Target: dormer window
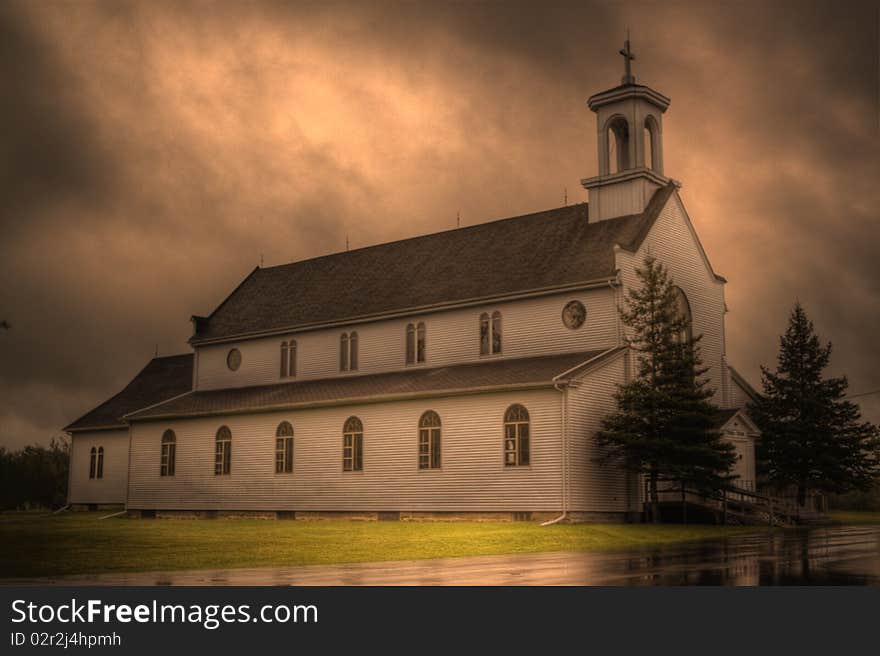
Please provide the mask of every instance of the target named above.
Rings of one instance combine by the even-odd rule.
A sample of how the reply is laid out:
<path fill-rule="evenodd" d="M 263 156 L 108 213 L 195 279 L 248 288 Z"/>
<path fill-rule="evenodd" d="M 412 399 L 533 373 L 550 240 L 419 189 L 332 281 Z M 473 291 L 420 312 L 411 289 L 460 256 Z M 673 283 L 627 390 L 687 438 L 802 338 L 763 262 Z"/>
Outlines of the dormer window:
<path fill-rule="evenodd" d="M 480 355 L 489 355 L 500 354 L 502 351 L 502 323 L 501 314 L 498 310 L 489 315 L 488 313 L 483 313 L 480 318 Z"/>
<path fill-rule="evenodd" d="M 426 352 L 426 330 L 424 322 L 418 322 L 417 324 L 411 323 L 407 325 L 406 336 L 406 364 L 424 363 Z"/>
<path fill-rule="evenodd" d="M 281 378 L 292 377 L 296 377 L 296 365 L 297 345 L 296 340 L 283 341 L 281 345 L 280 370 L 280 374 Z"/>
<path fill-rule="evenodd" d="M 340 371 L 356 371 L 358 367 L 358 336 L 357 332 L 353 331 L 350 333 L 343 333 L 340 338 Z"/>

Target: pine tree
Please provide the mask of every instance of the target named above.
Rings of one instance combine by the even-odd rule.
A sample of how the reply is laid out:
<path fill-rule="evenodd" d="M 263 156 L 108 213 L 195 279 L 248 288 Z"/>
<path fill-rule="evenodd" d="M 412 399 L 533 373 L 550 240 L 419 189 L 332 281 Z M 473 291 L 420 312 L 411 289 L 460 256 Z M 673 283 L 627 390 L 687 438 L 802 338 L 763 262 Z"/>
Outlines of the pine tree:
<path fill-rule="evenodd" d="M 602 450 L 600 461 L 617 460 L 629 471 L 647 476 L 653 521 L 659 521 L 659 503 L 658 484 L 662 481 L 674 481 L 703 490 L 717 488 L 727 483 L 735 458 L 733 445 L 723 440 L 716 427 L 717 409 L 708 401 L 714 393 L 708 387 L 699 352 L 700 336 L 691 335 L 690 319 L 678 309 L 679 292 L 662 265 L 649 254 L 636 272 L 641 287 L 626 290 L 627 309 L 620 309 L 622 320 L 632 334 L 626 341 L 636 356 L 636 373 L 631 381 L 617 388 L 618 411 L 606 417 L 596 438 Z"/>
<path fill-rule="evenodd" d="M 880 432 L 876 426 L 862 421 L 858 406 L 844 399 L 848 384 L 846 377 L 823 378 L 823 371 L 828 365 L 832 349 L 831 343 L 822 344 L 799 301 L 791 313 L 787 330 L 781 338 L 776 373 L 762 367 L 763 392 L 751 407 L 750 412 L 762 432 L 757 451 L 759 467 L 766 478 L 776 488 L 796 487 L 798 502 L 802 507 L 811 491 L 841 493 L 852 490 L 864 490 L 880 479 Z"/>

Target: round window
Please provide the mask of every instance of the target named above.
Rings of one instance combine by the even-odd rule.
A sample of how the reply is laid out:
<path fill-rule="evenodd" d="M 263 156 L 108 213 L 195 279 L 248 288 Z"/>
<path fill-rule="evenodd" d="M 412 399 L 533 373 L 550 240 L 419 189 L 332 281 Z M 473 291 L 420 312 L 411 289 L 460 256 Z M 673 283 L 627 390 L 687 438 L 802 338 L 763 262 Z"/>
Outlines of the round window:
<path fill-rule="evenodd" d="M 238 349 L 232 348 L 229 352 L 227 356 L 227 364 L 228 368 L 232 371 L 238 370 L 241 364 L 241 354 Z"/>
<path fill-rule="evenodd" d="M 563 322 L 565 326 L 571 329 L 578 329 L 584 324 L 586 317 L 586 310 L 583 304 L 579 301 L 574 300 L 567 303 L 563 309 L 562 316 Z"/>

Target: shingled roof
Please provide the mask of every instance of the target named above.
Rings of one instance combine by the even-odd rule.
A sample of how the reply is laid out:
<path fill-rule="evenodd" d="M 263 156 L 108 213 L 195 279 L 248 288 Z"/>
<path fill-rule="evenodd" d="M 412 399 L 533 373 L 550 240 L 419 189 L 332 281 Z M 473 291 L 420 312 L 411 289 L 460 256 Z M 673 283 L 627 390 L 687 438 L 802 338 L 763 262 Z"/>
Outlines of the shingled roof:
<path fill-rule="evenodd" d="M 580 374 L 624 349 L 618 348 L 604 351 L 591 351 L 536 357 L 503 359 L 433 368 L 426 368 L 367 375 L 348 376 L 229 389 L 195 391 L 143 410 L 135 412 L 125 418 L 131 421 L 241 413 L 353 403 L 357 402 L 440 395 L 468 391 L 485 391 L 546 386 L 551 386 L 554 381 Z"/>
<path fill-rule="evenodd" d="M 564 287 L 614 277 L 614 245 L 635 250 L 676 187 L 672 183 L 658 190 L 643 213 L 597 222 L 587 222 L 588 204 L 579 204 L 315 258 L 279 266 L 255 269 L 209 317 L 194 317 L 196 329 L 191 341 L 196 342 L 293 329 L 384 314 L 519 293 Z"/>
<path fill-rule="evenodd" d="M 122 428 L 128 426 L 122 416 L 132 412 L 175 397 L 192 389 L 193 359 L 192 353 L 179 355 L 153 358 L 123 390 L 64 428 L 68 432 Z"/>

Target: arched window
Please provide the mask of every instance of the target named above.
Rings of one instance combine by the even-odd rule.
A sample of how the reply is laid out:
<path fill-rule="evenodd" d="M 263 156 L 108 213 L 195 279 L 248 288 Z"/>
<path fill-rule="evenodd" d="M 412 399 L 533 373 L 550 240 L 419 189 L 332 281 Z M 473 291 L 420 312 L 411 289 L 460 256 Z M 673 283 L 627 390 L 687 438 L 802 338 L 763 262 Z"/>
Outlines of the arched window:
<path fill-rule="evenodd" d="M 424 363 L 426 354 L 426 328 L 424 322 L 419 322 L 417 326 L 416 361 L 420 363 Z"/>
<path fill-rule="evenodd" d="M 441 421 L 439 416 L 436 412 L 429 410 L 422 415 L 419 422 L 419 441 L 418 446 L 419 462 L 419 469 L 431 469 L 440 468 L 441 464 Z"/>
<path fill-rule="evenodd" d="M 97 449 L 93 446 L 90 451 L 89 472 L 89 479 L 93 479 L 96 477 L 97 455 Z"/>
<path fill-rule="evenodd" d="M 528 465 L 530 460 L 529 435 L 529 415 L 525 407 L 519 404 L 514 404 L 507 409 L 504 416 L 504 466 L 511 466 Z"/>
<path fill-rule="evenodd" d="M 679 327 L 679 331 L 677 336 L 679 343 L 686 344 L 690 343 L 693 335 L 692 330 L 692 316 L 689 302 L 683 290 L 676 286 L 675 291 L 676 299 L 675 297 L 676 316 Z"/>
<path fill-rule="evenodd" d="M 343 471 L 361 471 L 363 468 L 363 425 L 359 418 L 352 416 L 346 420 L 343 429 Z"/>
<path fill-rule="evenodd" d="M 296 364 L 297 344 L 295 340 L 281 342 L 280 367 L 280 378 L 296 377 Z"/>
<path fill-rule="evenodd" d="M 104 449 L 103 447 L 98 447 L 97 454 L 97 461 L 96 478 L 99 479 L 103 478 Z"/>
<path fill-rule="evenodd" d="M 224 425 L 219 428 L 216 434 L 215 443 L 215 475 L 229 475 L 231 472 L 231 443 L 232 437 L 230 429 Z"/>
<path fill-rule="evenodd" d="M 163 434 L 161 440 L 161 449 L 160 472 L 160 476 L 174 476 L 176 463 L 176 436 L 173 430 L 167 429 Z"/>
<path fill-rule="evenodd" d="M 495 354 L 501 353 L 502 349 L 502 335 L 501 314 L 499 311 L 495 311 L 492 315 L 492 353 Z"/>
<path fill-rule="evenodd" d="M 340 371 L 349 371 L 349 338 L 347 333 L 343 333 L 340 337 Z"/>
<path fill-rule="evenodd" d="M 629 155 L 629 128 L 627 120 L 621 116 L 617 116 L 610 121 L 606 132 L 607 146 L 607 169 L 609 174 L 613 174 L 630 168 Z"/>
<path fill-rule="evenodd" d="M 494 311 L 491 316 L 487 312 L 480 315 L 480 355 L 486 355 L 502 353 L 502 319 L 500 311 Z"/>
<path fill-rule="evenodd" d="M 425 362 L 425 352 L 426 348 L 425 341 L 426 331 L 424 322 L 420 322 L 416 324 L 411 323 L 407 325 L 406 338 L 406 364 L 422 363 Z"/>
<path fill-rule="evenodd" d="M 351 333 L 343 333 L 340 338 L 340 371 L 355 371 L 358 367 L 358 336 L 356 332 L 352 331 Z"/>
<path fill-rule="evenodd" d="M 415 328 L 415 324 L 409 323 L 406 329 L 406 364 L 413 364 L 415 361 L 416 339 Z"/>
<path fill-rule="evenodd" d="M 275 473 L 293 473 L 293 465 L 294 431 L 292 426 L 288 421 L 283 421 L 278 426 L 276 430 L 276 446 Z"/>
<path fill-rule="evenodd" d="M 358 336 L 357 332 L 351 332 L 349 339 L 349 369 L 355 372 L 358 368 Z"/>
<path fill-rule="evenodd" d="M 643 131 L 644 166 L 656 171 L 660 172 L 659 151 L 658 153 L 659 143 L 659 126 L 656 120 L 653 116 L 649 116 L 645 119 Z"/>

